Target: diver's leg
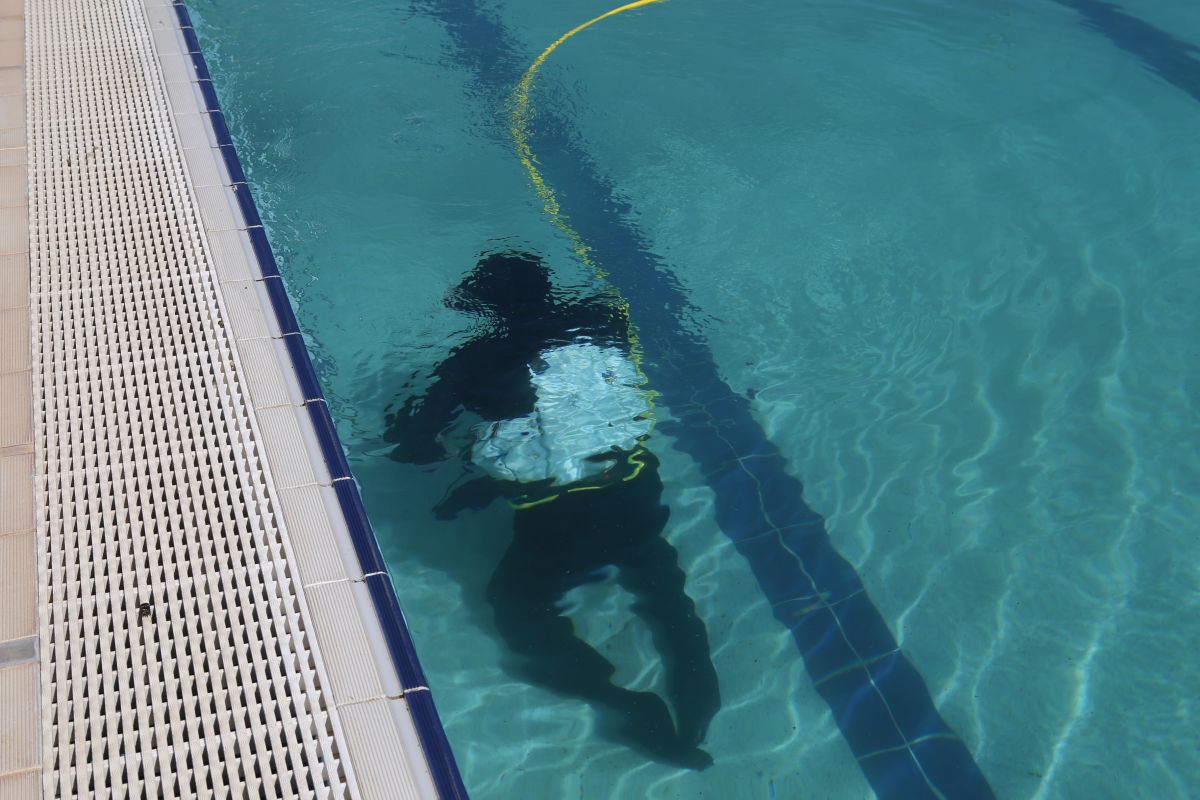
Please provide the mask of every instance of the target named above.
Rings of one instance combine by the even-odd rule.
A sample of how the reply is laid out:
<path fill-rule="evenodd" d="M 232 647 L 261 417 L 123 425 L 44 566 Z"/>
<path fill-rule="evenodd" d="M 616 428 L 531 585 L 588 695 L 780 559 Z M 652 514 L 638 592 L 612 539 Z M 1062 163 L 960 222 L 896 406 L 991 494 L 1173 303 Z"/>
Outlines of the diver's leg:
<path fill-rule="evenodd" d="M 685 575 L 678 565 L 676 551 L 660 535 L 639 543 L 620 564 L 619 580 L 636 598 L 634 609 L 647 621 L 664 664 L 668 693 L 676 712 L 680 740 L 694 746 L 704 740 L 710 721 L 721 706 L 717 676 L 711 661 L 706 626 L 696 614 L 693 602 L 685 591 Z"/>
<path fill-rule="evenodd" d="M 562 614 L 557 604 L 564 593 L 587 579 L 594 566 L 571 551 L 568 535 L 553 541 L 540 536 L 523 536 L 520 522 L 516 538 L 498 566 L 488 586 L 487 596 L 494 609 L 496 627 L 508 646 L 522 657 L 523 672 L 533 681 L 551 690 L 586 700 L 598 711 L 602 726 L 615 728 L 618 735 L 657 759 L 700 769 L 712 762 L 707 755 L 678 741 L 668 708 L 661 698 L 650 692 L 635 692 L 613 685 L 614 665 L 576 635 L 571 621 Z"/>
<path fill-rule="evenodd" d="M 562 614 L 557 602 L 572 587 L 564 578 L 562 569 L 550 565 L 546 552 L 514 543 L 499 564 L 488 586 L 487 597 L 494 610 L 497 629 L 511 650 L 523 657 L 523 669 L 539 683 L 563 693 L 598 701 L 608 699 L 612 690 L 611 677 L 615 671 L 614 665 L 576 636 L 571 621 Z"/>

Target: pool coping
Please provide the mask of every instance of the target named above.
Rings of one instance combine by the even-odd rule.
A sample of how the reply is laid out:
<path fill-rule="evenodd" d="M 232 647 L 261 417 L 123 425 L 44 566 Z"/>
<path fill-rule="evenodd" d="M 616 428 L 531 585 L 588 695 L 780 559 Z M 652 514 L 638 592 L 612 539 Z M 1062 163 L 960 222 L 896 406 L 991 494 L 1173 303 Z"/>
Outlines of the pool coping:
<path fill-rule="evenodd" d="M 391 709 L 403 738 L 408 716 L 436 795 L 447 799 L 467 796 L 385 562 L 339 438 L 228 127 L 186 5 L 179 0 L 144 0 L 178 135 L 208 237 L 215 240 L 211 253 L 230 312 L 229 318 L 255 407 L 262 426 L 269 456 L 272 446 L 270 429 L 275 421 L 319 456 L 321 496 L 300 499 L 281 489 L 278 497 L 285 518 L 300 518 L 323 505 L 364 622 L 373 660 L 391 700 L 402 700 L 402 707 Z M 334 580 L 302 580 L 305 594 L 320 592 L 340 581 Z M 318 631 L 317 642 L 323 651 L 329 648 Z M 364 741 L 357 746 L 365 754 L 371 742 Z M 298 552 L 301 574 L 306 559 Z M 356 744 L 349 742 L 353 764 Z M 281 374 L 272 376 L 272 361 Z M 297 525 L 288 524 L 289 536 Z"/>

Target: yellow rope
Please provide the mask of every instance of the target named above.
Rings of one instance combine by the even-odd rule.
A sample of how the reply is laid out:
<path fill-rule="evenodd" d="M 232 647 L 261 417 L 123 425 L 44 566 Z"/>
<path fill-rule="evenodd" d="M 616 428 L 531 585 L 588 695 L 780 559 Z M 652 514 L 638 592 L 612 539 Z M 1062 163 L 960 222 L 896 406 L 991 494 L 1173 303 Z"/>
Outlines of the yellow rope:
<path fill-rule="evenodd" d="M 524 73 L 511 94 L 509 115 L 511 135 L 521 162 L 524 166 L 550 220 L 569 240 L 574 251 L 584 264 L 588 266 L 596 276 L 604 282 L 615 307 L 625 320 L 632 359 L 644 387 L 647 380 L 641 368 L 642 350 L 636 329 L 631 319 L 627 302 L 607 280 L 607 272 L 593 259 L 590 248 L 570 223 L 559 203 L 553 189 L 542 176 L 530 144 L 530 128 L 533 112 L 530 96 L 538 70 L 555 50 L 572 37 L 598 22 L 624 12 L 667 0 L 637 0 L 611 10 L 572 29 L 557 39 L 536 58 Z M 647 390 L 648 400 L 652 404 L 655 393 Z"/>

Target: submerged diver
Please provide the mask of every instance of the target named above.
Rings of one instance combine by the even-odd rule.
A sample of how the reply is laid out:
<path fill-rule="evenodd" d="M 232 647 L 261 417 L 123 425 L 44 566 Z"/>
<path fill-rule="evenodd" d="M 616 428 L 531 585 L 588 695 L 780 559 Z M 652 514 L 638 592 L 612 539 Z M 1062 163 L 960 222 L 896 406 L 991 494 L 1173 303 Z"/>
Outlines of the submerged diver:
<path fill-rule="evenodd" d="M 699 746 L 720 704 L 717 677 L 710 658 L 706 629 L 686 592 L 676 552 L 661 535 L 670 511 L 662 502 L 657 458 L 642 445 L 651 428 L 648 396 L 631 358 L 627 318 L 607 300 L 556 298 L 547 271 L 538 258 L 518 252 L 487 255 L 447 298 L 449 308 L 479 316 L 488 329 L 455 349 L 434 371 L 435 380 L 422 397 L 408 398 L 399 410 L 388 414 L 386 439 L 396 444 L 392 458 L 422 465 L 446 456 L 438 437 L 465 409 L 483 419 L 476 425 L 468 459 L 482 475 L 459 486 L 434 509 L 441 519 L 505 496 L 514 505 L 514 538 L 486 589 L 500 635 L 521 659 L 525 676 L 546 688 L 585 700 L 629 743 L 664 762 L 702 769 L 713 761 Z M 619 584 L 635 596 L 634 610 L 648 623 L 665 669 L 667 690 L 676 718 L 657 694 L 627 690 L 612 683 L 615 666 L 578 636 L 558 605 L 566 593 L 601 576 L 606 568 L 615 568 Z"/>

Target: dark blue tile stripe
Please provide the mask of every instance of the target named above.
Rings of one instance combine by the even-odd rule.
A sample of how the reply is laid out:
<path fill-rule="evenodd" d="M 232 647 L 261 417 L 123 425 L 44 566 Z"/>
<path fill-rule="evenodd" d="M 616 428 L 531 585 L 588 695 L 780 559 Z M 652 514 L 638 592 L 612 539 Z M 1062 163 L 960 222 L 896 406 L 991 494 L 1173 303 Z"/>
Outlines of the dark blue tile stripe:
<path fill-rule="evenodd" d="M 230 145 L 221 145 L 218 149 L 225 166 L 230 179 L 231 183 L 235 185 L 248 183 L 246 177 L 241 165 L 234 146 Z M 271 262 L 274 267 L 274 260 L 272 255 Z"/>
<path fill-rule="evenodd" d="M 208 114 L 210 124 L 217 142 L 218 146 L 233 146 L 232 139 L 222 111 L 213 111 Z"/>
<path fill-rule="evenodd" d="M 332 418 L 325 401 L 323 399 L 313 402 L 308 402 L 305 406 L 316 435 L 331 480 L 336 481 L 353 477 L 336 431 Z"/>
<path fill-rule="evenodd" d="M 549 183 L 559 188 L 563 211 L 631 307 L 646 358 L 645 371 L 676 419 L 660 426 L 697 464 L 714 493 L 717 522 L 747 562 L 780 622 L 790 631 L 809 672 L 877 796 L 886 800 L 932 797 L 993 799 L 994 795 L 967 748 L 941 718 L 920 675 L 904 657 L 877 609 L 871 604 L 853 567 L 836 552 L 822 519 L 803 499 L 803 484 L 788 472 L 786 461 L 753 417 L 749 401 L 724 382 L 707 344 L 684 323 L 696 313 L 675 275 L 652 251 L 635 222 L 638 214 L 598 171 L 579 134 L 551 107 L 539 107 L 531 144 Z M 503 121 L 506 98 L 530 60 L 525 49 L 479 0 L 415 0 L 419 10 L 445 25 L 457 63 L 473 76 L 486 117 Z"/>
<path fill-rule="evenodd" d="M 278 277 L 280 273 L 264 229 L 260 227 L 248 229 L 249 237 L 263 277 Z M 228 149 L 233 150 L 231 145 Z"/>
<path fill-rule="evenodd" d="M 340 508 L 347 525 L 360 567 L 364 575 L 382 574 L 387 575 L 387 568 L 368 518 L 356 485 L 353 480 L 340 480 L 333 484 Z M 411 688 L 422 684 L 405 683 L 405 688 Z"/>
<path fill-rule="evenodd" d="M 300 334 L 297 320 L 294 314 L 281 277 L 273 277 L 269 278 L 263 278 L 262 283 L 267 292 L 281 335 Z"/>
<path fill-rule="evenodd" d="M 320 401 L 324 399 L 302 335 L 297 333 L 285 335 L 283 340 L 288 351 L 295 370 L 296 377 L 305 403 Z"/>
<path fill-rule="evenodd" d="M 1079 13 L 1089 27 L 1107 37 L 1114 45 L 1138 58 L 1147 68 L 1194 99 L 1200 102 L 1200 47 L 1177 37 L 1127 12 L 1117 4 L 1100 0 L 1053 0 Z"/>
<path fill-rule="evenodd" d="M 176 1 L 175 8 L 207 107 L 208 117 L 235 190 L 270 301 L 277 320 L 328 469 L 335 482 L 334 487 L 354 547 L 384 633 L 438 796 L 447 800 L 467 798 L 465 787 L 433 700 L 383 558 L 314 371 L 272 251 L 230 135 L 184 3 Z"/>
<path fill-rule="evenodd" d="M 405 696 L 427 756 L 427 762 L 440 797 L 445 798 L 466 798 L 467 794 L 440 721 L 431 693 L 427 691 L 416 691 Z"/>
<path fill-rule="evenodd" d="M 257 209 L 256 205 L 249 187 L 247 183 L 240 183 L 232 186 L 237 201 L 247 227 L 262 227 L 262 221 Z"/>
<path fill-rule="evenodd" d="M 220 109 L 214 89 L 210 80 L 199 80 L 198 85 L 205 101 L 205 111 L 219 111 Z"/>
<path fill-rule="evenodd" d="M 185 5 L 181 3 L 175 3 L 173 7 L 179 22 L 180 28 L 192 28 L 194 27 L 191 21 L 190 15 Z"/>
<path fill-rule="evenodd" d="M 200 49 L 199 44 L 193 29 L 189 27 L 181 29 L 186 45 L 186 51 L 189 53 L 199 52 Z"/>
<path fill-rule="evenodd" d="M 690 430 L 682 419 L 664 425 L 664 431 L 675 435 L 679 447 L 697 460 L 715 493 L 717 521 L 750 566 L 777 619 L 790 631 L 819 694 L 823 697 L 877 795 L 882 798 L 936 797 L 930 782 L 947 798 L 985 798 L 993 796 L 967 749 L 938 714 L 924 682 L 903 654 L 851 565 L 835 551 L 821 518 L 804 503 L 800 483 L 785 472 L 785 460 L 746 427 L 745 414 L 733 410 L 747 400 L 723 401 L 726 420 L 742 420 L 732 425 L 709 425 Z M 648 374 L 669 404 L 675 395 L 674 387 L 688 380 L 684 373 L 704 362 L 694 351 L 684 362 L 648 364 Z M 906 744 L 929 736 L 945 737 L 937 751 L 909 749 Z M 937 771 L 923 759 L 937 757 Z M 649 327 L 641 325 L 644 344 Z M 738 457 L 739 445 L 747 455 Z"/>
<path fill-rule="evenodd" d="M 211 76 L 208 69 L 206 62 L 201 52 L 198 51 L 190 54 L 192 61 L 198 80 L 211 80 Z"/>
<path fill-rule="evenodd" d="M 393 658 L 397 665 L 402 685 L 405 689 L 427 687 L 427 680 L 420 665 L 411 637 L 405 624 L 403 615 L 391 581 L 387 575 L 371 575 L 366 579 L 380 619 L 384 621 L 384 634 Z"/>

